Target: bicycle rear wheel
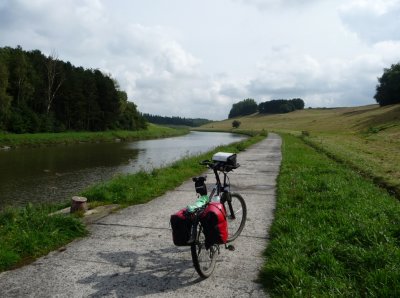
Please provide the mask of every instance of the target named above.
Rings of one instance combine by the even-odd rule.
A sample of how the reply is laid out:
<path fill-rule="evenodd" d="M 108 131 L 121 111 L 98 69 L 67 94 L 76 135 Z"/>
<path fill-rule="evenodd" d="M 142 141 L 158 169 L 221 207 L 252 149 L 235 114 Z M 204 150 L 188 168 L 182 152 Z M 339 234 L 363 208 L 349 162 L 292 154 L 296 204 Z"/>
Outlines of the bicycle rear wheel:
<path fill-rule="evenodd" d="M 245 202 L 243 198 L 240 194 L 236 193 L 232 193 L 226 196 L 226 200 L 224 202 L 225 209 L 227 214 L 228 228 L 228 237 L 227 242 L 230 242 L 236 239 L 240 234 L 244 228 L 247 216 L 247 208 Z"/>
<path fill-rule="evenodd" d="M 198 225 L 196 241 L 191 246 L 191 253 L 194 266 L 197 272 L 202 278 L 206 278 L 210 276 L 214 270 L 216 262 L 218 251 L 218 245 L 213 245 L 207 249 L 205 245 L 205 236 L 202 229 L 201 224 Z"/>

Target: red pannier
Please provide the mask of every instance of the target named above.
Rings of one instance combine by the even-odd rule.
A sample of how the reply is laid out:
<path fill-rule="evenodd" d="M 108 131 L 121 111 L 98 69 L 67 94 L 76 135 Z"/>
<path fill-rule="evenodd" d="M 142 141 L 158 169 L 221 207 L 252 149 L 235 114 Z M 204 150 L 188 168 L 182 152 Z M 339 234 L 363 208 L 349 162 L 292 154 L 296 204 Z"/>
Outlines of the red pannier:
<path fill-rule="evenodd" d="M 191 229 L 192 223 L 190 219 L 185 215 L 186 211 L 186 207 L 171 216 L 170 221 L 172 229 L 173 243 L 177 246 L 185 246 L 189 245 L 188 242 L 189 239 L 191 234 Z"/>
<path fill-rule="evenodd" d="M 214 244 L 224 244 L 227 242 L 228 234 L 228 230 L 226 217 L 226 213 L 224 207 L 221 203 L 217 202 L 210 202 L 207 206 L 201 216 L 200 221 L 203 227 L 204 232 L 205 236 L 205 244 L 207 248 Z"/>

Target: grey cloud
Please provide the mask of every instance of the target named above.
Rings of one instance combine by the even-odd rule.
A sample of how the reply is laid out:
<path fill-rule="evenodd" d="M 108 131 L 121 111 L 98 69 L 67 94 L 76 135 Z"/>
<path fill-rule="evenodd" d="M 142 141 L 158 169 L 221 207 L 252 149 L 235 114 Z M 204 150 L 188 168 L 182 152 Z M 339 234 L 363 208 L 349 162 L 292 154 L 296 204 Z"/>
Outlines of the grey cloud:
<path fill-rule="evenodd" d="M 268 35 L 252 35 L 245 30 L 239 32 L 232 29 L 238 27 L 227 19 L 222 29 L 216 26 L 217 22 L 211 22 L 209 27 L 196 23 L 196 17 L 184 30 L 175 23 L 168 23 L 172 17 L 166 12 L 162 12 L 163 20 L 137 12 L 144 4 L 139 1 L 115 1 L 115 7 L 132 8 L 127 15 L 121 9 L 117 15 L 105 6 L 108 2 L 96 0 L 71 0 L 62 2 L 49 0 L 34 1 L 24 0 L 0 1 L 0 46 L 15 46 L 19 44 L 25 49 L 39 49 L 46 54 L 55 48 L 61 59 L 69 61 L 74 65 L 100 69 L 116 78 L 131 100 L 137 104 L 140 111 L 170 116 L 175 115 L 216 119 L 226 118 L 233 102 L 249 97 L 259 100 L 301 97 L 311 106 L 343 105 L 347 102 L 362 104 L 371 103 L 377 76 L 399 56 L 400 43 L 382 43 L 378 46 L 368 45 L 356 50 L 367 52 L 372 58 L 342 57 L 333 49 L 328 49 L 319 41 L 299 48 L 293 35 L 276 34 L 273 39 Z M 338 7 L 331 2 L 330 6 L 317 5 L 317 0 L 300 1 L 294 0 L 229 0 L 240 5 L 220 6 L 236 20 L 241 17 L 255 16 L 255 22 L 273 31 L 275 25 L 284 28 L 288 23 L 276 16 L 290 9 L 293 14 L 302 9 L 304 19 L 315 16 L 323 8 Z M 366 16 L 375 20 L 373 28 L 384 28 L 391 37 L 398 33 L 389 28 L 400 27 L 394 16 L 398 11 L 387 12 L 385 16 L 392 18 L 391 24 L 382 24 L 381 16 L 354 9 L 341 12 L 342 21 L 354 30 L 363 31 L 362 18 Z M 253 6 L 272 18 L 266 18 L 263 14 L 254 13 L 254 9 L 244 10 L 243 5 Z M 369 26 L 362 35 L 378 36 L 379 30 L 372 34 Z M 213 1 L 197 4 L 206 7 L 217 7 Z M 252 43 L 258 38 L 269 40 L 256 46 Z M 247 47 L 236 46 L 240 43 L 252 48 L 252 52 L 246 52 Z M 267 58 L 261 64 L 255 65 L 262 56 Z M 216 45 L 212 41 L 220 38 L 224 42 Z M 315 4 L 310 15 L 306 9 Z M 319 58 L 312 55 L 318 52 L 324 53 Z M 210 59 L 210 52 L 219 59 Z M 272 8 L 271 16 L 264 10 Z M 347 54 L 344 41 L 342 53 Z M 181 11 L 177 10 L 172 16 L 178 15 Z M 167 5 L 179 5 L 173 1 Z M 309 24 L 310 36 L 313 28 Z M 190 47 L 195 55 L 186 49 Z M 263 23 L 264 18 L 271 22 Z M 342 27 L 335 32 L 342 32 Z"/>
<path fill-rule="evenodd" d="M 385 12 L 380 12 L 374 11 L 366 7 L 354 9 L 342 10 L 340 14 L 341 20 L 350 30 L 354 32 L 362 39 L 368 42 L 373 43 L 388 40 L 400 40 L 400 3 L 398 5 Z"/>
<path fill-rule="evenodd" d="M 283 7 L 288 8 L 298 8 L 306 6 L 315 2 L 317 2 L 317 0 L 306 0 L 302 1 L 294 0 L 232 0 L 235 2 L 239 2 L 248 5 L 256 7 L 258 9 L 263 10 L 277 8 Z"/>
<path fill-rule="evenodd" d="M 219 93 L 222 95 L 224 95 L 233 98 L 240 98 L 246 95 L 245 94 L 242 87 L 241 89 L 237 84 L 225 83 L 221 85 Z"/>
<path fill-rule="evenodd" d="M 359 82 L 351 81 L 353 82 L 339 84 L 336 88 L 329 87 L 329 81 L 322 85 L 316 83 L 314 86 L 308 85 L 309 86 L 299 84 L 299 85 L 292 88 L 271 88 L 267 85 L 264 85 L 262 81 L 258 80 L 253 80 L 248 86 L 248 91 L 251 96 L 260 102 L 263 101 L 275 99 L 287 99 L 300 97 L 300 98 L 304 99 L 307 106 L 318 107 L 324 107 L 358 105 L 370 104 L 374 103 L 373 97 L 374 93 L 374 85 L 367 81 Z M 355 83 L 352 86 L 351 83 Z"/>
<path fill-rule="evenodd" d="M 344 60 L 340 61 L 317 61 L 314 59 L 306 59 L 293 53 L 292 54 L 285 52 L 287 67 L 281 71 L 274 69 L 269 69 L 266 67 L 245 86 L 249 96 L 261 101 L 284 98 L 291 98 L 300 97 L 304 99 L 307 106 L 335 106 L 371 104 L 374 103 L 373 97 L 377 81 L 376 78 L 380 70 L 379 60 L 375 61 L 373 55 L 363 57 L 355 58 L 349 61 Z M 304 71 L 299 71 L 302 67 L 298 65 L 303 65 Z"/>

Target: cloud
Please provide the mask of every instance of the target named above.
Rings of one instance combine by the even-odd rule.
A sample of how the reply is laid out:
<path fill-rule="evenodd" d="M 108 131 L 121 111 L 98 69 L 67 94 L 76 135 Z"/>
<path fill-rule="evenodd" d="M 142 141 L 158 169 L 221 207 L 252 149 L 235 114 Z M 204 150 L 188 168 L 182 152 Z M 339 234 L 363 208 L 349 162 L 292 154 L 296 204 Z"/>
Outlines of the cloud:
<path fill-rule="evenodd" d="M 360 0 L 356 1 L 352 1 L 340 8 L 340 16 L 343 22 L 350 30 L 354 32 L 363 40 L 370 43 L 374 43 L 387 40 L 400 40 L 400 17 L 399 19 L 400 11 L 400 1 L 396 0 Z"/>
<path fill-rule="evenodd" d="M 210 107 L 226 105 L 226 99 L 219 95 L 219 86 L 207 76 L 199 72 L 200 60 L 190 53 L 170 35 L 165 28 L 158 26 L 148 26 L 132 23 L 125 23 L 109 15 L 100 1 L 65 1 L 60 8 L 60 4 L 49 0 L 40 1 L 5 1 L 0 8 L 0 17 L 9 16 L 0 20 L 3 25 L 0 34 L 3 38 L 4 45 L 15 46 L 19 44 L 25 49 L 39 49 L 45 54 L 49 54 L 54 48 L 61 59 L 70 61 L 73 65 L 100 69 L 117 79 L 122 89 L 127 91 L 129 99 L 134 101 L 142 112 L 172 116 L 173 115 L 206 117 L 219 120 L 227 116 Z"/>
<path fill-rule="evenodd" d="M 382 0 L 325 1 L 265 0 L 228 0 L 217 3 L 210 0 L 200 4 L 193 2 L 182 6 L 182 2 L 173 0 L 169 2 L 154 0 L 155 4 L 150 5 L 140 1 L 116 1 L 111 4 L 98 0 L 67 0 L 62 2 L 47 0 L 0 0 L 0 46 L 12 46 L 21 45 L 25 50 L 40 49 L 45 55 L 57 50 L 60 59 L 88 68 L 98 68 L 116 78 L 123 90 L 127 91 L 129 99 L 136 103 L 140 111 L 159 115 L 221 119 L 226 117 L 232 104 L 246 98 L 253 98 L 259 102 L 271 99 L 302 97 L 308 106 L 329 106 L 369 104 L 374 102 L 373 97 L 378 76 L 382 74 L 384 68 L 400 60 L 400 39 L 396 30 L 399 26 L 400 1 Z M 198 11 L 205 12 L 210 6 L 215 10 L 204 19 Z M 259 14 L 255 9 L 243 9 L 244 5 L 262 10 Z M 171 14 L 163 9 L 166 5 L 171 8 Z M 356 34 L 349 34 L 342 25 Z M 230 17 L 221 21 L 221 15 Z"/>
<path fill-rule="evenodd" d="M 257 98 L 259 102 L 273 99 L 302 97 L 305 101 L 307 106 L 321 107 L 365 105 L 375 103 L 373 97 L 378 76 L 382 76 L 383 68 L 400 59 L 400 42 L 389 41 L 376 44 L 365 52 L 349 58 L 338 58 L 320 59 L 299 53 L 289 48 L 277 49 L 260 64 L 257 74 L 246 84 L 247 92 L 252 98 Z"/>
<path fill-rule="evenodd" d="M 235 2 L 239 2 L 244 4 L 247 5 L 253 6 L 260 10 L 263 10 L 275 8 L 282 8 L 280 7 L 289 8 L 297 8 L 306 6 L 317 1 L 318 0 L 305 0 L 301 1 L 295 0 L 232 0 Z"/>

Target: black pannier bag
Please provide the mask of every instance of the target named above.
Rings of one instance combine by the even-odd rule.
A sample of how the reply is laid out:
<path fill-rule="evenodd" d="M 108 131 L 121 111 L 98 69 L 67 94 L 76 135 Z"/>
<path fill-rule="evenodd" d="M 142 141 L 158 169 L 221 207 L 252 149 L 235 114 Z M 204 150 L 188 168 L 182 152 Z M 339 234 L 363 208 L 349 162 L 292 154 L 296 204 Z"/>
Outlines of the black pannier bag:
<path fill-rule="evenodd" d="M 192 224 L 191 219 L 186 216 L 186 208 L 180 210 L 176 213 L 172 215 L 171 216 L 170 221 L 172 229 L 173 243 L 177 246 L 187 246 L 191 244 L 188 244 L 188 243 L 191 233 L 191 228 Z"/>
<path fill-rule="evenodd" d="M 197 193 L 201 196 L 207 195 L 207 188 L 205 183 L 206 179 L 206 176 L 198 176 L 200 177 L 196 177 L 192 178 L 192 181 L 195 182 L 195 187 L 196 193 Z"/>

